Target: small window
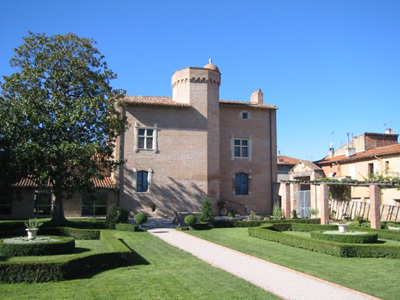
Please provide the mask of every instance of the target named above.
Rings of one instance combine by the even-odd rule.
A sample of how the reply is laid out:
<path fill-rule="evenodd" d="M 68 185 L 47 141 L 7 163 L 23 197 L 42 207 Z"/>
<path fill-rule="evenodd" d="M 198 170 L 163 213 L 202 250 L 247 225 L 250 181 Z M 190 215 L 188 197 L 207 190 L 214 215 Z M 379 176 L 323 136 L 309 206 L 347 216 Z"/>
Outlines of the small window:
<path fill-rule="evenodd" d="M 241 112 L 241 118 L 244 119 L 249 119 L 249 113 L 247 112 Z"/>
<path fill-rule="evenodd" d="M 374 165 L 373 163 L 369 163 L 368 166 L 368 174 L 369 176 L 373 176 L 374 174 Z"/>
<path fill-rule="evenodd" d="M 234 157 L 242 157 L 246 158 L 249 157 L 249 140 L 245 139 L 234 139 Z"/>
<path fill-rule="evenodd" d="M 248 174 L 243 173 L 239 173 L 235 175 L 235 195 L 248 195 L 249 193 L 248 183 L 249 177 L 248 179 Z"/>
<path fill-rule="evenodd" d="M 148 172 L 146 171 L 140 171 L 138 172 L 137 173 L 137 192 L 147 192 L 148 190 Z"/>
<path fill-rule="evenodd" d="M 389 161 L 385 161 L 385 172 L 388 173 L 390 168 L 389 165 Z"/>
<path fill-rule="evenodd" d="M 82 216 L 103 216 L 107 215 L 107 192 L 105 191 L 96 191 L 98 192 L 88 193 L 83 193 L 82 196 Z"/>

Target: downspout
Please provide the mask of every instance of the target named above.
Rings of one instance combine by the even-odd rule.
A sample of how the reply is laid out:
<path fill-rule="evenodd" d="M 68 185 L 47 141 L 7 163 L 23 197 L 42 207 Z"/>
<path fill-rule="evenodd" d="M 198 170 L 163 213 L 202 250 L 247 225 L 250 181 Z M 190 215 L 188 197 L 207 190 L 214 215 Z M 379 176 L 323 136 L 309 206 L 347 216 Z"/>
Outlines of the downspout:
<path fill-rule="evenodd" d="M 271 211 L 274 204 L 274 188 L 272 164 L 273 161 L 272 156 L 273 141 L 272 140 L 272 121 L 271 110 L 269 110 L 269 127 L 270 133 L 269 131 L 270 137 L 270 170 L 271 188 L 270 192 L 271 194 Z"/>

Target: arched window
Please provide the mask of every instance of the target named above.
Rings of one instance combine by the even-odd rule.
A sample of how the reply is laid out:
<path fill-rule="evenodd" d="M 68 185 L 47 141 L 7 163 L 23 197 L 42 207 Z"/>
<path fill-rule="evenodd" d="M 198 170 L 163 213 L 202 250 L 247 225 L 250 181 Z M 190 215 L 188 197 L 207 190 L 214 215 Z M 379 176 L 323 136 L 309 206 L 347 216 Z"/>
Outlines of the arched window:
<path fill-rule="evenodd" d="M 249 179 L 248 174 L 243 173 L 239 173 L 235 175 L 235 195 L 248 195 L 248 187 Z"/>
<path fill-rule="evenodd" d="M 137 183 L 136 188 L 137 186 L 137 192 L 147 192 L 148 190 L 148 172 L 146 171 L 138 171 L 137 174 Z"/>

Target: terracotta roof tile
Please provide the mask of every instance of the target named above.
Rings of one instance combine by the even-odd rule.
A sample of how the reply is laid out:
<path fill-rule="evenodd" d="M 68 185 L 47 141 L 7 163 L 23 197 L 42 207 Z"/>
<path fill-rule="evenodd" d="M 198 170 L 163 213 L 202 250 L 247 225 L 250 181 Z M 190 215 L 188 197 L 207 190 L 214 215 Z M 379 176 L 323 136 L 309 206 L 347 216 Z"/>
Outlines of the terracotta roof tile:
<path fill-rule="evenodd" d="M 282 155 L 279 155 L 277 156 L 278 160 L 278 165 L 294 165 L 296 164 L 301 160 L 294 158 Z"/>
<path fill-rule="evenodd" d="M 257 104 L 249 102 L 245 102 L 233 101 L 220 100 L 220 106 L 239 107 L 253 108 L 270 109 L 275 109 L 276 111 L 277 107 L 276 106 L 268 104 Z"/>
<path fill-rule="evenodd" d="M 91 180 L 94 185 L 95 188 L 114 189 L 118 188 L 114 180 L 110 177 L 105 177 L 102 179 L 92 178 Z M 14 187 L 19 188 L 37 188 L 38 186 L 32 178 L 22 178 L 20 181 L 15 184 L 14 183 Z M 48 188 L 51 185 L 47 185 Z"/>
<path fill-rule="evenodd" d="M 165 106 L 186 107 L 190 107 L 190 105 L 185 103 L 180 103 L 173 101 L 171 97 L 151 96 L 125 96 L 122 102 L 129 104 L 144 105 Z"/>
<path fill-rule="evenodd" d="M 124 103 L 138 105 L 143 105 L 164 106 L 185 107 L 189 107 L 192 105 L 185 103 L 181 103 L 173 101 L 172 97 L 152 96 L 125 96 L 121 101 Z M 269 109 L 277 109 L 277 107 L 272 105 L 266 104 L 255 104 L 250 102 L 228 101 L 224 100 L 220 100 L 219 102 L 221 106 L 238 107 L 254 108 Z"/>
<path fill-rule="evenodd" d="M 317 162 L 319 165 L 323 165 L 328 164 L 334 162 L 347 162 L 356 160 L 360 160 L 370 158 L 377 156 L 381 156 L 396 155 L 400 156 L 400 144 L 398 143 L 399 144 L 395 144 L 383 147 L 376 148 L 371 150 L 357 153 L 353 156 L 347 157 L 344 155 L 342 155 L 334 157 L 327 157 L 322 160 Z"/>

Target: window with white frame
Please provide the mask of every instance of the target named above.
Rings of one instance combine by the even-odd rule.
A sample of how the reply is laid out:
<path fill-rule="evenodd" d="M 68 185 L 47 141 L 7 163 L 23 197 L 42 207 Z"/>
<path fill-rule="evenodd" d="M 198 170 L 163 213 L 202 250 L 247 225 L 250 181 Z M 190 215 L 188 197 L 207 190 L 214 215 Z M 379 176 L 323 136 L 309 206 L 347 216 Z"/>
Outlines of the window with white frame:
<path fill-rule="evenodd" d="M 149 193 L 151 192 L 151 188 L 153 177 L 153 173 L 155 172 L 151 169 L 148 169 L 148 171 L 142 170 L 137 170 L 135 167 L 133 170 L 133 175 L 136 191 L 136 192 L 141 193 Z"/>
<path fill-rule="evenodd" d="M 156 151 L 158 151 L 158 142 L 157 144 L 158 130 L 157 125 L 156 123 L 154 127 L 144 127 L 138 126 L 137 124 L 135 125 L 136 129 L 136 136 L 135 151 L 137 152 L 145 150 Z"/>
<path fill-rule="evenodd" d="M 233 138 L 233 157 L 236 158 L 249 158 L 250 156 L 250 140 L 248 139 L 235 138 L 234 140 Z"/>

